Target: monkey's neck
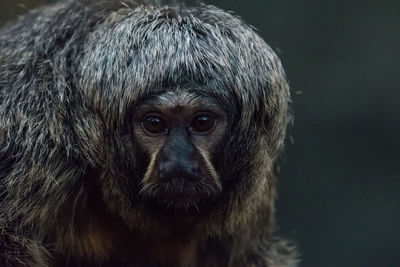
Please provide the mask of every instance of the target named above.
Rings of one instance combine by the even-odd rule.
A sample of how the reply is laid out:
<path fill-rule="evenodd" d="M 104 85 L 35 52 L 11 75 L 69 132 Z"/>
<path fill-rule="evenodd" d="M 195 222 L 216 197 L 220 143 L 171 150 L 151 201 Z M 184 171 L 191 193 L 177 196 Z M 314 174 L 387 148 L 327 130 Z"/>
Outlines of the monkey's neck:
<path fill-rule="evenodd" d="M 60 241 L 66 245 L 62 248 L 64 256 L 73 261 L 76 261 L 75 265 L 87 264 L 92 265 L 90 262 L 97 263 L 117 262 L 123 266 L 124 262 L 134 262 L 138 264 L 134 266 L 192 266 L 196 259 L 198 246 L 200 239 L 198 236 L 190 235 L 187 236 L 183 233 L 175 233 L 166 231 L 163 235 L 155 234 L 145 234 L 138 232 L 130 231 L 125 227 L 114 222 L 110 223 L 106 221 L 93 221 L 81 228 L 78 233 L 66 240 Z"/>
<path fill-rule="evenodd" d="M 171 225 L 160 223 L 159 229 L 143 231 L 143 229 L 131 230 L 116 217 L 107 213 L 107 208 L 94 185 L 90 188 L 84 187 L 80 190 L 86 193 L 78 200 L 80 206 L 74 210 L 68 209 L 58 216 L 56 226 L 47 241 L 56 244 L 55 256 L 57 265 L 63 266 L 67 265 L 76 266 L 93 266 L 98 265 L 102 266 L 125 265 L 124 263 L 135 262 L 137 266 L 193 266 L 199 245 L 202 241 L 199 235 L 193 233 L 192 228 L 184 223 Z M 67 207 L 74 206 L 66 203 Z M 66 221 L 65 218 L 73 218 Z"/>
<path fill-rule="evenodd" d="M 137 239 L 134 243 L 133 256 L 135 257 L 134 262 L 139 262 L 144 259 L 147 264 L 151 262 L 161 266 L 194 266 L 193 264 L 196 258 L 199 239 L 197 236 L 184 236 L 180 233 L 174 236 L 169 234 L 161 236 L 144 236 L 138 235 Z"/>

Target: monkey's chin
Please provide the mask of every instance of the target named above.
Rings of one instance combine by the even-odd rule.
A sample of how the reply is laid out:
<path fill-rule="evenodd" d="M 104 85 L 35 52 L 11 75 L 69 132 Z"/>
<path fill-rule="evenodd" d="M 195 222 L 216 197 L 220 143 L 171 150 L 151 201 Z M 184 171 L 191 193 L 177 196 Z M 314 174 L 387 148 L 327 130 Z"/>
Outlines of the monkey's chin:
<path fill-rule="evenodd" d="M 183 180 L 158 183 L 151 183 L 144 186 L 141 191 L 144 207 L 148 209 L 164 214 L 176 216 L 178 214 L 186 215 L 193 214 L 202 214 L 210 203 L 212 203 L 219 194 L 221 190 L 217 185 L 215 185 L 203 182 L 191 182 Z"/>

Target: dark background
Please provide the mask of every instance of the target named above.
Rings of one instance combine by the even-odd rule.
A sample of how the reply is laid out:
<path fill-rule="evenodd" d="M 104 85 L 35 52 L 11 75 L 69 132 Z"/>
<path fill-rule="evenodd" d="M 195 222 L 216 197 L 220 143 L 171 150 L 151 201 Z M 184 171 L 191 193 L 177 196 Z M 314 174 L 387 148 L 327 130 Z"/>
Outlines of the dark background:
<path fill-rule="evenodd" d="M 277 206 L 278 234 L 297 241 L 302 257 L 302 266 L 328 267 L 333 266 L 400 266 L 400 166 L 400 41 L 400 0 L 340 0 L 334 1 L 300 0 L 258 0 L 236 1 L 210 0 L 206 2 L 234 12 L 239 15 L 247 22 L 257 28 L 259 33 L 280 56 L 290 82 L 293 102 L 292 107 L 295 117 L 294 125 L 290 127 L 285 152 L 280 164 L 280 180 Z M 33 7 L 51 1 L 47 0 L 24 1 L 15 0 L 0 0 L 0 25 Z"/>

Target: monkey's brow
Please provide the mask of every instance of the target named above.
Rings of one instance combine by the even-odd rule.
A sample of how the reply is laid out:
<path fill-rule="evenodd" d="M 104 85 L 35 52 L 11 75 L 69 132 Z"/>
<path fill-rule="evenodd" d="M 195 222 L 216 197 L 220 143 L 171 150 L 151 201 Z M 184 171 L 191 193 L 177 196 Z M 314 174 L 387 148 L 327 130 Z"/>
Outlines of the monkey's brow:
<path fill-rule="evenodd" d="M 177 106 L 192 107 L 194 108 L 200 106 L 219 106 L 211 99 L 194 93 L 188 92 L 179 92 L 173 91 L 175 92 L 169 92 L 158 95 L 152 95 L 141 101 L 139 107 L 144 106 L 142 107 L 156 106 L 162 109 L 167 108 L 175 107 Z"/>

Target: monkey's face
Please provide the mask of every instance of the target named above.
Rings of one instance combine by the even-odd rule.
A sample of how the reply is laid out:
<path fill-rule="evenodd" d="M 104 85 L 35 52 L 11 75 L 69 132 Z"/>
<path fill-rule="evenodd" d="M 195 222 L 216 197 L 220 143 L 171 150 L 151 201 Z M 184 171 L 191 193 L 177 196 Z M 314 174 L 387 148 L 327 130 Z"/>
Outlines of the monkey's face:
<path fill-rule="evenodd" d="M 130 225 L 146 224 L 154 219 L 158 223 L 158 211 L 183 211 L 189 209 L 204 211 L 199 218 L 206 223 L 210 222 L 223 228 L 230 219 L 234 225 L 237 220 L 245 221 L 254 215 L 257 209 L 273 197 L 273 167 L 283 143 L 287 121 L 288 87 L 280 61 L 269 47 L 252 29 L 237 18 L 212 6 L 197 8 L 163 7 L 151 6 L 137 9 L 111 17 L 90 35 L 84 47 L 76 82 L 86 104 L 99 118 L 95 123 L 90 124 L 83 118 L 77 125 L 75 132 L 81 135 L 83 154 L 95 166 L 100 168 L 102 193 L 109 210 L 120 215 Z M 156 208 L 156 213 L 150 212 L 148 208 Z M 189 214 L 186 212 L 173 212 L 173 214 Z M 104 129 L 104 134 L 93 129 Z M 89 130 L 81 134 L 83 128 Z"/>
<path fill-rule="evenodd" d="M 216 196 L 222 189 L 219 175 L 212 162 L 214 150 L 221 140 L 227 127 L 226 113 L 215 103 L 210 99 L 186 92 L 178 91 L 172 91 L 142 102 L 135 110 L 134 127 L 134 133 L 140 145 L 149 158 L 149 163 L 141 181 L 140 195 L 144 200 L 144 205 L 150 207 L 157 206 L 172 210 L 177 210 L 194 208 L 198 209 L 200 204 L 206 202 Z"/>

